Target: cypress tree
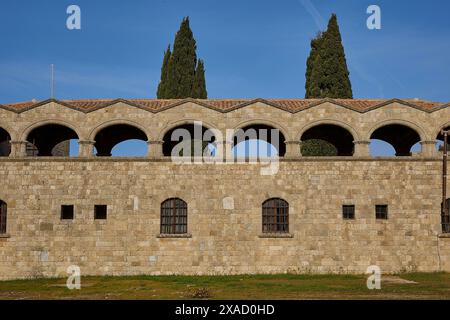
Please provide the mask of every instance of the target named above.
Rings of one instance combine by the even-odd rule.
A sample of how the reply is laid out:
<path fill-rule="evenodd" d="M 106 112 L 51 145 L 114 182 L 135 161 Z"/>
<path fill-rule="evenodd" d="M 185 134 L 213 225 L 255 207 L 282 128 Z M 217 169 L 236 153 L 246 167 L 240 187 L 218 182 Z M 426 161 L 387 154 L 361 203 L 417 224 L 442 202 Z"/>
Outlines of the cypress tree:
<path fill-rule="evenodd" d="M 207 94 L 205 77 L 205 73 L 204 64 L 203 60 L 199 60 L 198 63 L 195 74 L 194 81 L 192 89 L 192 93 L 191 97 L 193 98 L 200 99 L 207 99 Z"/>
<path fill-rule="evenodd" d="M 168 97 L 166 90 L 167 92 L 167 84 L 168 70 L 168 66 L 170 59 L 171 55 L 170 44 L 164 54 L 163 64 L 161 70 L 161 77 L 160 82 L 158 86 L 157 93 L 157 98 L 160 99 L 167 99 Z"/>
<path fill-rule="evenodd" d="M 316 37 L 312 40 L 311 41 L 311 50 L 310 55 L 307 60 L 306 78 L 305 87 L 305 92 L 306 90 L 305 97 L 306 99 L 310 99 L 314 97 L 313 96 L 311 86 L 311 76 L 314 64 L 316 60 L 322 39 L 323 39 L 323 33 L 319 32 Z"/>
<path fill-rule="evenodd" d="M 353 99 L 351 83 L 349 77 L 349 73 L 346 61 L 344 49 L 336 15 L 332 14 L 328 24 L 328 29 L 318 38 L 313 40 L 311 44 L 312 48 L 306 74 L 307 82 L 305 86 L 307 90 L 306 97 L 311 98 L 332 98 Z"/>
<path fill-rule="evenodd" d="M 196 49 L 196 43 L 189 25 L 189 17 L 185 17 L 182 22 L 179 30 L 176 35 L 173 47 L 173 51 L 170 58 L 167 70 L 168 69 L 166 93 L 168 98 L 176 99 L 177 98 L 187 98 L 191 96 L 197 62 Z"/>
<path fill-rule="evenodd" d="M 158 86 L 157 97 L 161 99 L 171 99 L 196 98 L 207 99 L 204 63 L 201 59 L 197 63 L 196 44 L 189 22 L 189 17 L 185 17 L 182 22 L 180 28 L 176 34 L 172 52 L 170 52 L 170 46 L 165 53 L 163 63 L 161 70 L 161 80 Z"/>
<path fill-rule="evenodd" d="M 329 20 L 328 27 L 326 31 L 317 35 L 311 42 L 311 50 L 310 55 L 307 61 L 306 79 L 305 88 L 306 89 L 305 98 L 309 99 L 316 98 L 333 98 L 352 99 L 353 95 L 341 36 L 336 16 L 334 13 Z M 332 145 L 325 141 L 316 139 L 303 141 L 301 151 L 304 156 L 332 156 L 337 154 L 336 148 Z"/>

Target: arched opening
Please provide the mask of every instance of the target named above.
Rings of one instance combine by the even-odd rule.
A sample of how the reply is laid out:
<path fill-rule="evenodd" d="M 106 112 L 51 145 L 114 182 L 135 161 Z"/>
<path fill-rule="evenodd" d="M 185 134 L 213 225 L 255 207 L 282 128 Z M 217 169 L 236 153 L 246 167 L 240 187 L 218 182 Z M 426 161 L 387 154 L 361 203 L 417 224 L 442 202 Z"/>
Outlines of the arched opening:
<path fill-rule="evenodd" d="M 286 152 L 285 136 L 280 130 L 272 126 L 261 124 L 253 124 L 255 125 L 250 125 L 237 130 L 233 138 L 233 144 L 232 153 L 234 157 L 257 158 L 262 158 L 278 156 L 283 157 Z"/>
<path fill-rule="evenodd" d="M 374 143 L 371 143 L 371 154 L 381 156 L 392 156 L 392 148 L 389 153 L 389 148 L 385 145 L 378 141 L 382 141 L 389 144 L 395 151 L 394 156 L 411 156 L 413 152 L 420 152 L 421 148 L 420 143 L 421 139 L 419 134 L 413 129 L 407 126 L 399 124 L 390 124 L 379 128 L 373 132 L 370 138 Z"/>
<path fill-rule="evenodd" d="M 354 137 L 348 130 L 340 126 L 332 124 L 322 124 L 313 127 L 305 131 L 301 137 L 302 147 L 301 151 L 303 156 L 352 156 L 354 152 Z"/>
<path fill-rule="evenodd" d="M 47 124 L 33 129 L 28 135 L 27 140 L 27 156 L 55 156 L 59 157 L 76 156 L 71 153 L 71 144 L 75 143 L 79 138 L 76 132 L 72 129 L 63 125 L 57 124 Z"/>
<path fill-rule="evenodd" d="M 262 206 L 262 233 L 289 233 L 289 206 L 288 202 L 282 199 L 278 198 L 273 198 L 265 201 Z"/>
<path fill-rule="evenodd" d="M 120 156 L 124 157 L 139 156 L 146 156 L 148 148 L 147 143 L 148 139 L 146 134 L 140 129 L 134 126 L 126 124 L 116 124 L 104 128 L 99 131 L 94 138 L 95 142 L 94 147 L 94 154 L 99 157 L 103 157 Z"/>
<path fill-rule="evenodd" d="M 187 203 L 181 199 L 177 198 L 170 198 L 161 203 L 160 232 L 162 234 L 187 234 L 187 224 L 188 218 Z"/>
<path fill-rule="evenodd" d="M 439 152 L 443 152 L 444 140 L 444 136 L 443 136 L 440 131 L 436 138 L 436 147 Z M 446 126 L 448 127 L 444 127 L 442 130 L 448 131 L 450 130 L 450 126 Z M 447 147 L 449 147 L 450 142 L 450 138 L 448 138 L 447 145 L 448 143 Z M 447 149 L 450 151 L 450 148 Z"/>
<path fill-rule="evenodd" d="M 6 234 L 7 232 L 7 205 L 5 201 L 0 200 L 0 234 Z"/>
<path fill-rule="evenodd" d="M 163 155 L 166 156 L 185 157 L 196 156 L 200 157 L 205 155 L 210 156 L 214 156 L 216 152 L 216 146 L 215 144 L 216 138 L 213 131 L 204 126 L 196 122 L 194 123 L 180 125 L 166 132 L 163 138 Z"/>
<path fill-rule="evenodd" d="M 0 157 L 6 157 L 10 155 L 11 149 L 11 143 L 10 145 L 11 138 L 8 132 L 4 129 L 0 127 Z"/>

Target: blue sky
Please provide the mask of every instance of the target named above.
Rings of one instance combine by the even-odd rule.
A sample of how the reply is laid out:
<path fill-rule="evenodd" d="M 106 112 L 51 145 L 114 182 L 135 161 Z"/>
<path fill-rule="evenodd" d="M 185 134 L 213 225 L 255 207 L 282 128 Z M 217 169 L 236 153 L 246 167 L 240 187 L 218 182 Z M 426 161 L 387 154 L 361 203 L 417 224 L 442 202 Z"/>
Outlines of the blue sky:
<path fill-rule="evenodd" d="M 34 99 L 42 100 L 50 97 L 50 64 L 56 64 L 56 99 L 106 98 L 155 98 L 164 49 L 171 43 L 183 17 L 190 16 L 191 24 L 197 43 L 199 57 L 205 60 L 208 93 L 210 98 L 303 98 L 305 65 L 310 48 L 310 41 L 319 30 L 325 29 L 330 13 L 337 13 L 343 38 L 355 98 L 416 98 L 444 102 L 450 102 L 450 2 L 446 0 L 412 1 L 402 0 L 287 0 L 283 1 L 267 0 L 151 0 L 118 1 L 114 0 L 26 0 L 2 0 L 0 6 L 0 27 L 2 31 L 0 57 L 0 104 Z M 69 31 L 66 27 L 67 6 L 75 4 L 81 7 L 82 29 Z M 380 5 L 382 13 L 382 30 L 367 30 L 367 7 L 372 4 Z M 382 153 L 389 151 L 386 146 L 375 148 Z"/>
<path fill-rule="evenodd" d="M 355 98 L 419 98 L 444 102 L 450 101 L 450 2 L 446 0 L 414 1 L 352 0 L 309 0 L 317 12 L 312 11 L 305 0 L 245 0 L 216 1 L 212 0 L 135 0 L 131 2 L 106 0 L 39 0 L 1 0 L 0 25 L 2 32 L 0 56 L 0 103 L 49 98 L 49 64 L 56 64 L 56 97 L 62 99 L 93 98 L 154 98 L 164 50 L 173 39 L 183 16 L 190 16 L 192 29 L 198 44 L 198 55 L 205 60 L 209 98 L 302 98 L 304 94 L 304 75 L 310 40 L 320 29 L 324 29 L 331 13 L 337 13 L 345 46 Z M 82 12 L 82 30 L 70 32 L 66 27 L 66 8 L 71 4 L 80 5 Z M 366 9 L 371 4 L 378 4 L 382 11 L 382 30 L 371 31 L 366 28 Z"/>

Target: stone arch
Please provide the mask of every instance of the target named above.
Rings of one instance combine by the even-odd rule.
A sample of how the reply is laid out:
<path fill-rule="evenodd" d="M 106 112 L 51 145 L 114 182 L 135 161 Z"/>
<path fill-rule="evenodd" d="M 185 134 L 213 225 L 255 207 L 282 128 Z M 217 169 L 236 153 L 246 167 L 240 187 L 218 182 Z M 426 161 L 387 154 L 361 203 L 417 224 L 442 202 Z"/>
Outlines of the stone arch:
<path fill-rule="evenodd" d="M 233 137 L 227 137 L 227 140 L 231 138 L 232 146 L 237 153 L 236 145 L 237 146 L 245 140 L 256 140 L 259 141 L 253 145 L 257 150 L 257 157 L 272 156 L 270 150 L 273 148 L 277 149 L 278 156 L 283 157 L 286 153 L 286 142 L 291 140 L 287 129 L 283 126 L 276 122 L 264 119 L 252 119 L 239 123 L 233 130 Z M 272 141 L 274 137 L 271 132 L 267 131 L 266 137 L 260 137 L 260 130 L 272 130 L 273 129 L 278 130 L 278 141 Z M 261 147 L 266 148 L 267 155 L 261 154 Z M 247 145 L 245 145 L 245 153 L 247 158 L 247 151 L 250 158 L 250 149 L 247 149 Z M 260 140 L 265 141 L 266 144 L 261 146 L 260 144 Z M 255 139 L 251 139 L 253 135 Z M 234 156 L 237 156 L 236 152 Z M 252 131 L 247 131 L 252 129 Z"/>
<path fill-rule="evenodd" d="M 128 125 L 134 127 L 135 127 L 145 133 L 148 138 L 150 136 L 148 131 L 146 127 L 139 123 L 130 120 L 122 119 L 114 119 L 116 120 L 112 120 L 104 122 L 103 122 L 90 131 L 88 135 L 88 140 L 93 141 L 94 141 L 95 136 L 102 130 L 108 127 L 116 125 Z"/>
<path fill-rule="evenodd" d="M 26 141 L 27 138 L 32 131 L 40 127 L 42 127 L 46 125 L 60 125 L 68 128 L 74 131 L 79 138 L 81 137 L 80 132 L 76 125 L 73 124 L 64 120 L 56 119 L 50 119 L 52 120 L 47 120 L 36 122 L 24 129 L 20 135 L 21 141 Z"/>
<path fill-rule="evenodd" d="M 402 125 L 410 128 L 411 129 L 416 131 L 420 137 L 421 141 L 427 141 L 427 135 L 423 129 L 418 125 L 413 122 L 405 120 L 397 119 L 390 119 L 384 121 L 378 122 L 368 131 L 366 136 L 366 140 L 370 140 L 370 138 L 374 132 L 384 126 L 391 125 Z"/>
<path fill-rule="evenodd" d="M 424 131 L 420 126 L 408 121 L 391 119 L 386 121 L 380 122 L 371 128 L 368 134 L 368 140 L 376 139 L 377 140 L 383 141 L 389 144 L 394 148 L 396 156 L 411 156 L 411 150 L 413 146 L 420 142 L 427 141 L 427 137 Z"/>
<path fill-rule="evenodd" d="M 314 127 L 321 125 L 333 125 L 341 127 L 349 132 L 353 137 L 354 141 L 359 141 L 361 136 L 357 130 L 347 123 L 339 120 L 331 119 L 323 119 L 321 120 L 320 120 L 309 123 L 302 128 L 298 136 L 297 137 L 297 141 L 301 141 L 301 138 L 306 131 Z"/>
<path fill-rule="evenodd" d="M 94 141 L 94 145 L 97 151 L 97 156 L 108 157 L 112 156 L 112 149 L 120 143 L 130 140 L 139 140 L 147 143 L 149 139 L 146 128 L 139 124 L 128 120 L 114 120 L 103 123 L 92 130 L 89 136 L 89 141 Z"/>
<path fill-rule="evenodd" d="M 9 135 L 12 141 L 14 141 L 20 138 L 17 134 L 17 131 L 15 130 L 7 124 L 3 122 L 0 122 L 0 128 L 6 131 Z"/>
<path fill-rule="evenodd" d="M 222 132 L 213 125 L 200 120 L 188 119 L 183 119 L 171 123 L 161 130 L 158 140 L 162 142 L 162 151 L 164 156 L 172 156 L 172 152 L 175 146 L 179 145 L 182 140 L 177 141 L 173 141 L 169 138 L 176 129 L 184 129 L 188 131 L 190 135 L 192 143 L 188 151 L 192 155 L 201 156 L 206 149 L 210 144 L 215 145 L 218 139 L 223 141 Z M 195 129 L 200 127 L 201 131 L 201 144 L 197 144 L 193 141 L 197 141 L 200 139 L 195 139 Z M 204 141 L 205 137 L 205 134 L 208 130 L 211 131 L 208 141 Z M 181 151 L 179 156 L 185 156 Z"/>
<path fill-rule="evenodd" d="M 24 130 L 21 136 L 23 141 L 27 142 L 26 152 L 28 156 L 70 156 L 70 140 L 79 140 L 80 136 L 78 132 L 78 128 L 74 125 L 68 122 L 56 119 L 37 122 L 31 125 Z"/>
<path fill-rule="evenodd" d="M 355 150 L 354 143 L 359 140 L 359 135 L 351 126 L 343 122 L 335 120 L 320 120 L 312 123 L 304 127 L 298 140 L 302 142 L 302 154 L 305 156 L 353 156 Z"/>
<path fill-rule="evenodd" d="M 203 127 L 204 127 L 215 132 L 220 131 L 216 126 L 211 123 L 203 121 L 204 120 L 190 119 L 181 119 L 183 120 L 178 120 L 170 123 L 165 126 L 159 133 L 157 139 L 159 141 L 163 141 L 164 136 L 169 132 L 178 127 L 185 125 L 193 124 L 196 122 L 201 122 Z"/>
<path fill-rule="evenodd" d="M 443 141 L 443 138 L 441 134 L 441 130 L 446 130 L 444 129 L 450 130 L 450 122 L 448 121 L 446 121 L 446 122 L 439 126 L 439 128 L 434 131 L 434 134 L 432 138 Z"/>
<path fill-rule="evenodd" d="M 285 137 L 286 141 L 290 141 L 291 137 L 287 128 L 277 122 L 265 119 L 250 119 L 252 120 L 248 120 L 241 122 L 233 128 L 233 135 L 235 134 L 237 130 L 254 125 L 264 125 L 272 127 L 279 130 L 281 134 Z"/>

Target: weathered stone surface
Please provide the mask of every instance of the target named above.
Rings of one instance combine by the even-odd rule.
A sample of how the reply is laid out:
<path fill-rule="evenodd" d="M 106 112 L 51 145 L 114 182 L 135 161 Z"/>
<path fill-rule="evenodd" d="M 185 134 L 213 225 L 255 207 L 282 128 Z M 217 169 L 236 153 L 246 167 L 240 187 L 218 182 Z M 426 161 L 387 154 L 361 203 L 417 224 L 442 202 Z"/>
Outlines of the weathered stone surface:
<path fill-rule="evenodd" d="M 441 163 L 433 144 L 439 131 L 450 124 L 450 107 L 428 112 L 396 102 L 362 113 L 327 102 L 297 113 L 292 113 L 258 102 L 230 112 L 222 113 L 190 102 L 156 113 L 120 102 L 108 107 L 85 113 L 52 102 L 18 113 L 0 108 L 0 124 L 11 136 L 11 158 L 0 158 L 0 199 L 8 204 L 7 236 L 0 237 L 0 279 L 8 279 L 47 276 L 65 276 L 68 265 L 79 265 L 83 275 L 282 273 L 286 272 L 319 273 L 364 273 L 369 265 L 379 265 L 383 272 L 450 270 L 450 237 L 440 237 Z M 226 129 L 236 129 L 252 124 L 266 124 L 281 129 L 287 142 L 288 151 L 275 175 L 262 175 L 260 164 L 176 164 L 161 158 L 163 135 L 175 126 L 196 120 L 201 121 L 209 128 L 217 128 L 225 135 Z M 90 157 L 96 133 L 111 124 L 130 124 L 143 130 L 148 138 L 150 149 L 146 158 L 111 159 Z M 355 156 L 346 158 L 301 158 L 298 142 L 305 131 L 317 124 L 335 124 L 346 128 L 355 138 Z M 76 130 L 80 143 L 80 158 L 24 158 L 26 137 L 34 128 L 51 123 L 64 125 Z M 420 136 L 423 152 L 420 156 L 391 159 L 375 159 L 368 156 L 370 134 L 380 126 L 396 123 L 413 128 Z M 289 203 L 290 217 L 289 238 L 261 237 L 261 204 L 270 197 L 281 197 Z M 188 237 L 174 238 L 160 237 L 160 203 L 171 197 L 179 197 L 188 203 Z M 376 220 L 374 207 L 378 204 L 389 204 L 389 219 L 385 221 Z M 108 220 L 93 220 L 95 204 L 108 204 Z M 75 206 L 74 221 L 60 220 L 60 205 Z M 342 207 L 353 203 L 356 207 L 356 220 L 342 220 Z M 230 142 L 224 140 L 224 157 L 230 156 Z"/>
<path fill-rule="evenodd" d="M 436 160 L 420 160 L 410 158 L 385 160 L 331 159 L 324 161 L 306 160 L 282 161 L 276 176 L 260 176 L 260 165 L 214 165 L 210 164 L 184 165 L 149 160 L 91 159 L 44 159 L 0 159 L 0 198 L 8 203 L 8 232 L 10 237 L 0 241 L 0 279 L 7 279 L 40 276 L 65 276 L 68 265 L 79 265 L 83 275 L 124 274 L 216 274 L 305 272 L 322 273 L 364 273 L 369 265 L 379 265 L 383 272 L 450 270 L 450 238 L 440 237 L 440 181 L 441 163 Z M 261 238 L 261 204 L 269 197 L 279 197 L 288 201 L 290 208 L 290 238 Z M 160 203 L 170 197 L 180 197 L 188 203 L 188 231 L 191 238 L 159 238 Z M 61 204 L 74 204 L 76 218 L 71 221 L 60 220 Z M 381 203 L 389 205 L 389 221 L 375 220 L 374 206 Z M 94 204 L 108 204 L 108 220 L 94 221 Z M 356 205 L 356 220 L 342 220 L 342 204 Z M 233 207 L 224 205 L 223 198 L 233 199 Z"/>

